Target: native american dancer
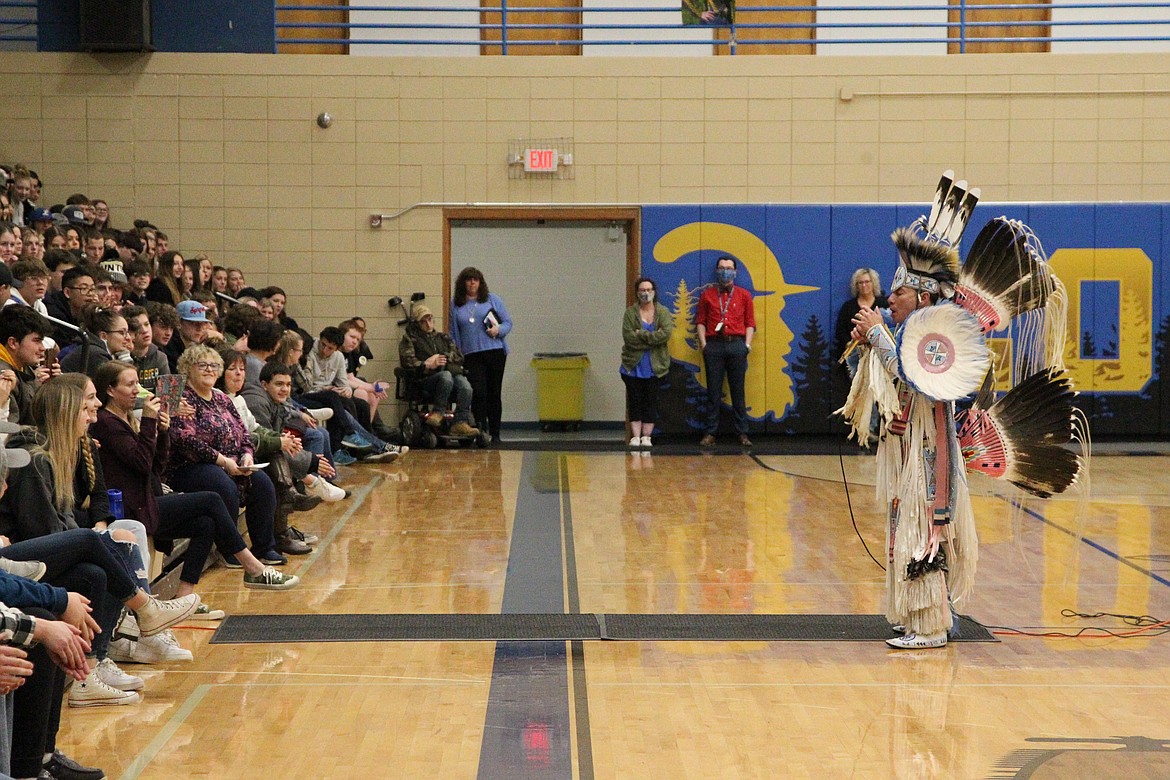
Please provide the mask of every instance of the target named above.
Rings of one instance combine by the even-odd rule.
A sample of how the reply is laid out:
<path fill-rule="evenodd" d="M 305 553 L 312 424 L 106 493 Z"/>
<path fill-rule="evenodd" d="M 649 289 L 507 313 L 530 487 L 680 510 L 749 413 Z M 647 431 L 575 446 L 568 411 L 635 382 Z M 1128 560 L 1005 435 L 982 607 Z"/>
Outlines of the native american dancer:
<path fill-rule="evenodd" d="M 1046 497 L 1069 488 L 1083 471 L 1084 458 L 1062 446 L 1081 437 L 1082 424 L 1071 402 L 1075 395 L 1061 365 L 1066 302 L 1062 285 L 1049 268 L 1034 234 L 1023 224 L 1002 218 L 994 219 L 980 234 L 962 267 L 956 248 L 979 194 L 946 172 L 929 216 L 892 234 L 901 261 L 891 286 L 889 314 L 864 308 L 854 319 L 853 341 L 861 348 L 859 367 L 842 413 L 860 442 L 866 443 L 874 404 L 883 421 L 877 456 L 877 497 L 888 509 L 887 548 L 887 617 L 901 635 L 886 641 L 894 648 L 944 647 L 957 619 L 951 605 L 971 593 L 978 560 L 978 540 L 966 477 L 968 469 L 1006 479 L 1034 494 Z M 995 404 L 993 356 L 985 336 L 1016 321 L 1015 355 L 1009 373 L 1015 386 Z M 955 403 L 977 393 L 973 406 L 956 414 Z"/>

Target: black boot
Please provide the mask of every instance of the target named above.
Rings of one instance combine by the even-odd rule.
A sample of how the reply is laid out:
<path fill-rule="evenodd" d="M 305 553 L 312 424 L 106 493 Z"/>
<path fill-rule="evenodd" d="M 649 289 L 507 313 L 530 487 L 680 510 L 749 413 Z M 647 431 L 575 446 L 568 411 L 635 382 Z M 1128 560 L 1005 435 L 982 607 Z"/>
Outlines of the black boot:
<path fill-rule="evenodd" d="M 390 444 L 399 445 L 407 444 L 399 428 L 389 426 L 381 419 L 380 414 L 375 414 L 371 427 L 373 433 L 380 439 Z"/>

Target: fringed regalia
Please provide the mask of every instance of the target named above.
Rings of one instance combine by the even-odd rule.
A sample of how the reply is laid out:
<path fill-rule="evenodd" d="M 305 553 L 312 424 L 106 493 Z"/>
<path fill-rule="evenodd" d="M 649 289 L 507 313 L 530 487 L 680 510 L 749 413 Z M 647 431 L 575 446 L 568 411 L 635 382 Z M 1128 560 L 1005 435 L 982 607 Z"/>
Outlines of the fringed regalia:
<path fill-rule="evenodd" d="M 877 457 L 877 495 L 887 510 L 887 619 L 918 636 L 938 635 L 951 627 L 950 601 L 959 602 L 972 591 L 978 560 L 978 540 L 966 477 L 968 469 L 1004 479 L 1040 497 L 1059 493 L 1078 481 L 1087 466 L 1087 435 L 1084 420 L 1072 404 L 1075 394 L 1061 364 L 1067 317 L 1065 290 L 1048 265 L 1038 240 L 1027 226 L 1000 216 L 982 229 L 962 267 L 956 249 L 980 193 L 946 172 L 941 180 L 930 215 L 892 234 L 901 259 L 890 292 L 905 286 L 930 295 L 936 304 L 912 311 L 894 333 L 886 324 L 870 327 L 860 348 L 859 364 L 846 404 L 839 410 L 863 447 L 868 443 L 873 408 L 882 417 Z M 1008 373 L 1012 388 L 996 402 L 992 384 L 996 372 L 985 334 L 1014 326 L 1014 347 Z M 978 393 L 972 407 L 956 414 L 955 403 Z M 1068 450 L 1069 442 L 1082 446 L 1079 453 Z M 938 537 L 937 551 L 931 541 L 932 529 Z"/>
<path fill-rule="evenodd" d="M 948 630 L 951 623 L 948 594 L 957 601 L 970 592 L 978 559 L 978 543 L 965 472 L 958 442 L 953 402 L 936 400 L 915 389 L 900 367 L 897 338 L 905 336 L 905 324 L 895 336 L 882 326 L 873 327 L 867 335 L 874 355 L 899 393 L 899 413 L 886 424 L 877 449 L 878 499 L 888 508 L 887 545 L 887 593 L 886 614 L 891 623 L 905 625 L 908 632 L 927 635 Z M 930 555 L 931 527 L 937 523 L 942 529 L 938 551 Z"/>

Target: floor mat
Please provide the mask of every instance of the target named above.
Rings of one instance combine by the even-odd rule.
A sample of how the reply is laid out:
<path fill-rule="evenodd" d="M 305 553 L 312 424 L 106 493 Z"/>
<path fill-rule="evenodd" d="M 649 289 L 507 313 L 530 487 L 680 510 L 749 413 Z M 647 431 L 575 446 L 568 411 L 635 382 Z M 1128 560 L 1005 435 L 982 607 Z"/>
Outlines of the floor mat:
<path fill-rule="evenodd" d="M 893 636 L 884 617 L 875 615 L 586 614 L 343 614 L 335 615 L 238 615 L 225 618 L 210 641 L 214 644 L 379 641 L 530 641 L 539 640 L 686 641 L 879 641 Z M 963 616 L 960 642 L 998 642 L 983 626 Z"/>

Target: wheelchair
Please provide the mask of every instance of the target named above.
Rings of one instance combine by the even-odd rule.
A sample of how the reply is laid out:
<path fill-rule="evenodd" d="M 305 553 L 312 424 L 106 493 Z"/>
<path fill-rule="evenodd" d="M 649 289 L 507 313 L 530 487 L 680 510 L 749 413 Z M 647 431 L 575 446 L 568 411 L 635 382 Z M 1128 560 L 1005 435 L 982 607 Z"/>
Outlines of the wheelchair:
<path fill-rule="evenodd" d="M 406 406 L 406 411 L 398 426 L 407 445 L 431 449 L 441 446 L 445 448 L 455 448 L 473 445 L 484 449 L 490 444 L 490 438 L 485 430 L 473 435 L 457 435 L 450 432 L 454 416 L 452 408 L 436 409 L 422 393 L 420 381 L 406 372 L 403 368 L 394 368 L 395 379 L 395 399 Z M 427 416 L 436 411 L 444 417 L 438 427 L 432 427 L 425 422 Z"/>

